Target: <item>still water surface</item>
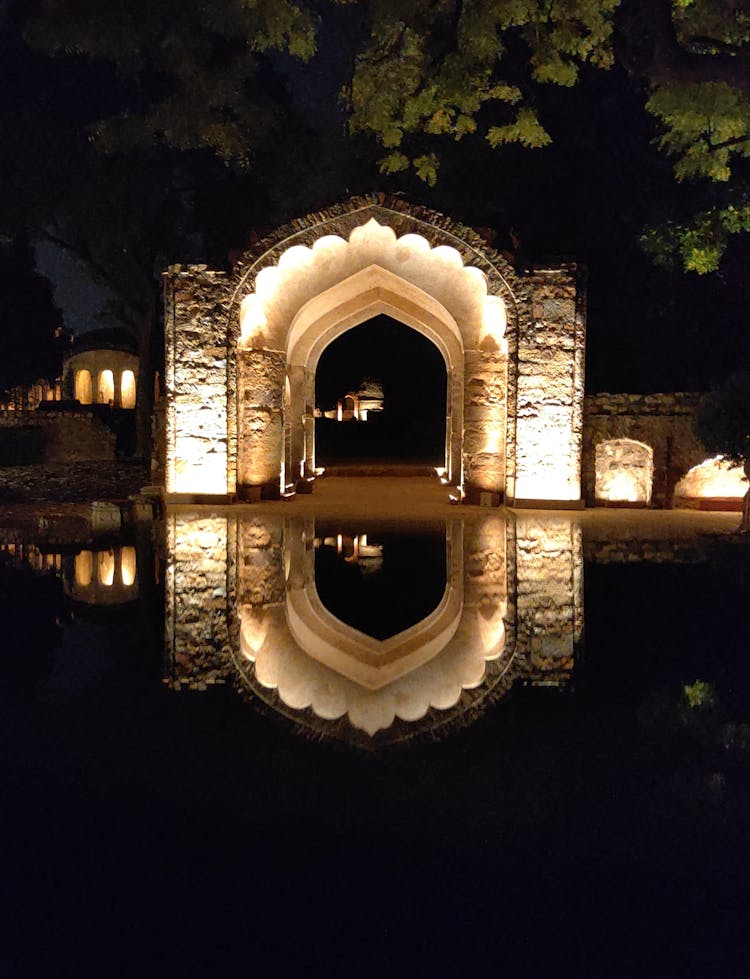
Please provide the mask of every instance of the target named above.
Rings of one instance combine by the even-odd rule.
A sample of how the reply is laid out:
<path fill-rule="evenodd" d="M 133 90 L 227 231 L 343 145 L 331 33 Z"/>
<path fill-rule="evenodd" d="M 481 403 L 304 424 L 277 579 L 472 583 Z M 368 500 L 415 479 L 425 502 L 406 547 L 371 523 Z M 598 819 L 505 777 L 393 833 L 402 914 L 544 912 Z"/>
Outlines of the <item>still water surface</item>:
<path fill-rule="evenodd" d="M 222 975 L 238 967 L 288 974 L 468 974 L 612 976 L 745 975 L 747 945 L 750 674 L 747 651 L 750 586 L 744 549 L 727 538 L 594 539 L 568 518 L 494 514 L 394 526 L 375 520 L 250 515 L 172 512 L 155 538 L 147 527 L 132 539 L 58 550 L 10 538 L 0 552 L 0 599 L 5 627 L 3 683 L 4 975 Z"/>

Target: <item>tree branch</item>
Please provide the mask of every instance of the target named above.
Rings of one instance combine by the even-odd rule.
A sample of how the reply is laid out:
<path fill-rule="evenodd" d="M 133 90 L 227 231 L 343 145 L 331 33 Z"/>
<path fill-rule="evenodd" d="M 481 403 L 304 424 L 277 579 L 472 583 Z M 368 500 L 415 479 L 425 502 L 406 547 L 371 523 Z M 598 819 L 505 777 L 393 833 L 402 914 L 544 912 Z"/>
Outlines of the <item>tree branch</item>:
<path fill-rule="evenodd" d="M 686 49 L 678 40 L 672 15 L 672 0 L 624 0 L 619 10 L 616 48 L 618 59 L 630 73 L 646 79 L 653 87 L 675 82 L 685 83 L 722 82 L 750 96 L 750 45 L 746 44 L 714 54 L 702 54 Z"/>

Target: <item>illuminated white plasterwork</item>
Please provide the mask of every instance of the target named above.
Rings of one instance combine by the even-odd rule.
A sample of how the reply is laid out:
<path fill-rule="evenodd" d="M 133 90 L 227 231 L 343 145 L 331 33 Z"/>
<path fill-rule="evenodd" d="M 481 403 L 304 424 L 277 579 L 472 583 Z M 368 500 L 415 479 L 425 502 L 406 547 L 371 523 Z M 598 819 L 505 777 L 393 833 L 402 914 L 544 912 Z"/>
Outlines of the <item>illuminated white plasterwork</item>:
<path fill-rule="evenodd" d="M 476 347 L 486 336 L 492 336 L 498 344 L 503 344 L 507 317 L 503 298 L 487 295 L 487 279 L 480 269 L 464 265 L 458 250 L 445 245 L 434 248 L 420 235 L 408 234 L 398 238 L 392 228 L 371 219 L 351 232 L 348 241 L 336 235 L 324 235 L 310 247 L 295 245 L 284 251 L 276 265 L 262 269 L 256 277 L 253 291 L 242 300 L 240 316 L 240 345 L 254 345 L 260 342 L 275 349 L 286 349 L 292 359 L 303 360 L 293 353 L 303 331 L 296 319 L 308 303 L 318 304 L 309 314 L 308 319 L 318 320 L 321 312 L 346 302 L 347 285 L 333 303 L 319 298 L 324 293 L 337 288 L 357 274 L 375 268 L 396 278 L 402 291 L 414 290 L 428 301 L 417 301 L 416 305 L 432 309 L 440 317 L 447 313 L 453 322 L 453 333 L 463 346 Z"/>

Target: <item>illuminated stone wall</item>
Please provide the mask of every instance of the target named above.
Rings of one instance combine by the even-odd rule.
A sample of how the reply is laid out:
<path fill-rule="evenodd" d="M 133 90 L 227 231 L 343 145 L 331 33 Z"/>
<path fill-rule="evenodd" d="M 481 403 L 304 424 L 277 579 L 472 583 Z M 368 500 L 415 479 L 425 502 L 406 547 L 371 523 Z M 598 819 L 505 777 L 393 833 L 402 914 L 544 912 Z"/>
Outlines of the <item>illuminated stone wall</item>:
<path fill-rule="evenodd" d="M 562 268 L 539 270 L 527 277 L 525 284 L 532 299 L 532 320 L 522 324 L 518 332 L 515 371 L 515 417 L 509 417 L 509 428 L 514 427 L 515 453 L 515 479 L 510 481 L 509 490 L 516 500 L 540 500 L 578 501 L 580 496 L 583 399 L 584 391 L 585 297 L 578 280 L 575 265 Z"/>
<path fill-rule="evenodd" d="M 585 319 L 583 295 L 574 265 L 520 275 L 474 232 L 435 212 L 380 195 L 371 195 L 310 215 L 284 227 L 240 257 L 230 277 L 201 266 L 172 266 L 165 275 L 166 393 L 166 489 L 169 494 L 274 496 L 314 470 L 314 376 L 318 358 L 326 346 L 347 330 L 383 312 L 428 337 L 443 354 L 448 374 L 446 468 L 449 481 L 462 487 L 471 503 L 485 490 L 517 500 L 577 501 L 580 497 L 580 470 Z"/>
<path fill-rule="evenodd" d="M 583 482 L 586 505 L 594 505 L 596 498 L 596 464 L 597 446 L 612 439 L 629 439 L 650 447 L 653 452 L 653 481 L 650 505 L 659 508 L 671 506 L 675 484 L 691 468 L 705 459 L 705 454 L 693 433 L 693 421 L 700 395 L 695 393 L 663 393 L 642 395 L 603 393 L 584 397 Z"/>
<path fill-rule="evenodd" d="M 166 431 L 166 491 L 172 494 L 180 493 L 222 495 L 232 491 L 228 485 L 228 363 L 226 308 L 226 275 L 198 265 L 185 267 L 176 265 L 170 267 L 164 275 L 165 313 L 165 395 L 167 404 Z"/>

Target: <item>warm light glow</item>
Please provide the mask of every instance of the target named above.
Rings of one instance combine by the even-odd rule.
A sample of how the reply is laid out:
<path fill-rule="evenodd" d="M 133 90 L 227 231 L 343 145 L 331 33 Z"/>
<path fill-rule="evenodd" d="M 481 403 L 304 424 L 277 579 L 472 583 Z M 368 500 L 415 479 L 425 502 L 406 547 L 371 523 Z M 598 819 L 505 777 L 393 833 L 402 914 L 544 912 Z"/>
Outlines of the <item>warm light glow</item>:
<path fill-rule="evenodd" d="M 597 500 L 611 502 L 650 503 L 653 478 L 653 451 L 649 445 L 626 438 L 603 441 L 596 446 L 595 461 L 596 482 L 595 495 Z"/>
<path fill-rule="evenodd" d="M 121 405 L 123 408 L 132 409 L 136 407 L 136 381 L 134 372 L 128 369 L 123 371 L 121 375 Z"/>
<path fill-rule="evenodd" d="M 497 454 L 502 451 L 504 444 L 504 433 L 505 425 L 501 422 L 487 422 L 485 429 L 485 442 L 482 450 L 484 453 Z"/>
<path fill-rule="evenodd" d="M 100 372 L 98 382 L 97 401 L 101 404 L 107 404 L 114 403 L 115 394 L 114 383 L 114 378 L 112 370 L 107 369 Z"/>
<path fill-rule="evenodd" d="M 240 318 L 241 332 L 240 341 L 244 344 L 250 343 L 255 336 L 264 330 L 266 323 L 266 317 L 262 302 L 256 294 L 252 293 L 243 299 L 240 310 Z"/>
<path fill-rule="evenodd" d="M 597 486 L 597 498 L 602 500 L 626 502 L 636 502 L 643 499 L 637 473 L 621 471 L 609 473 Z"/>
<path fill-rule="evenodd" d="M 125 587 L 130 587 L 134 584 L 136 577 L 136 551 L 135 547 L 128 545 L 121 548 L 121 574 L 122 582 Z"/>
<path fill-rule="evenodd" d="M 74 565 L 76 584 L 84 588 L 90 586 L 93 576 L 93 553 L 89 550 L 84 550 L 76 554 Z"/>
<path fill-rule="evenodd" d="M 522 499 L 556 501 L 578 500 L 580 496 L 580 487 L 577 469 L 577 453 L 571 441 L 570 413 L 561 413 L 556 416 L 541 414 L 535 419 L 519 418 L 517 428 L 517 464 L 518 470 L 515 486 L 515 499 Z"/>
<path fill-rule="evenodd" d="M 719 456 L 715 456 L 694 467 L 680 480 L 675 488 L 675 496 L 690 498 L 719 498 L 740 499 L 744 497 L 748 487 L 748 481 L 744 474 L 742 467 L 732 465 Z"/>
<path fill-rule="evenodd" d="M 494 345 L 507 354 L 507 342 L 504 337 L 507 325 L 507 314 L 504 300 L 497 296 L 487 296 L 483 304 L 482 321 L 480 337 L 480 347 L 488 339 L 492 341 Z"/>
<path fill-rule="evenodd" d="M 92 380 L 90 372 L 84 369 L 76 372 L 75 377 L 75 398 L 82 404 L 92 404 Z"/>
<path fill-rule="evenodd" d="M 106 587 L 110 587 L 114 584 L 115 562 L 115 557 L 112 550 L 107 550 L 103 551 L 99 551 L 97 555 L 98 563 L 98 575 L 100 583 Z"/>

